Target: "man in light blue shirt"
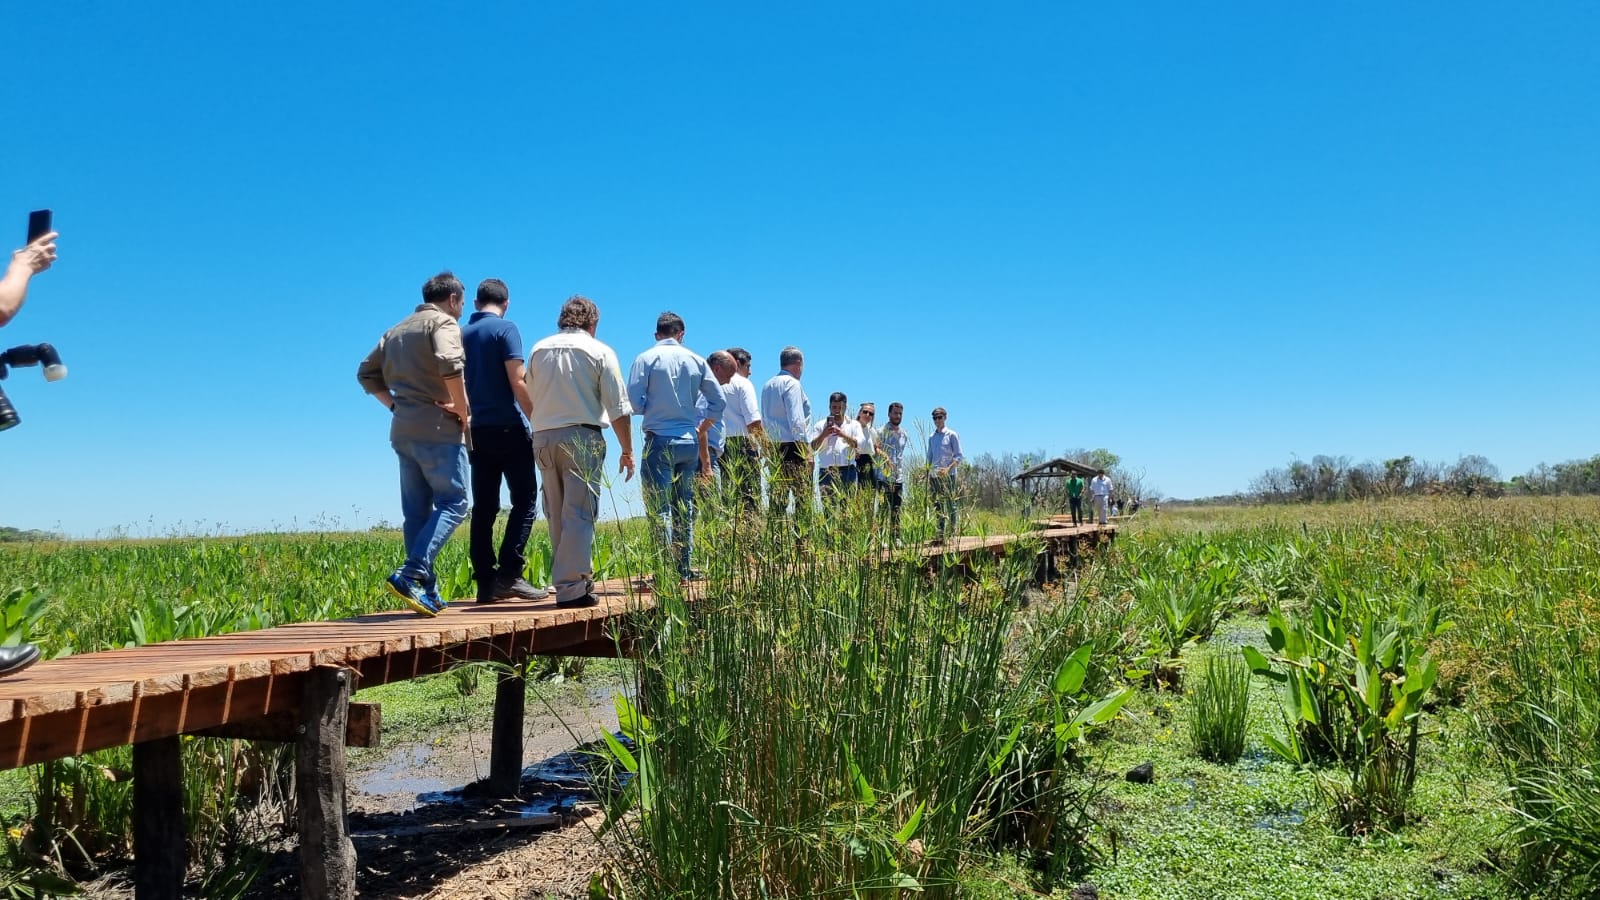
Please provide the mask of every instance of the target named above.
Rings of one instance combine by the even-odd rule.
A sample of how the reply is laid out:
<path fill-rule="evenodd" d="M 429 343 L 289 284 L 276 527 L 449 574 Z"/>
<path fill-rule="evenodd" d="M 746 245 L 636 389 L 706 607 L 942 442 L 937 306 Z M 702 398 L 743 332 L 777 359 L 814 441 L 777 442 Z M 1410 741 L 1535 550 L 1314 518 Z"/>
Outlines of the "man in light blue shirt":
<path fill-rule="evenodd" d="M 655 336 L 658 342 L 636 358 L 628 380 L 628 398 L 635 414 L 642 415 L 645 438 L 642 485 L 648 519 L 660 544 L 671 548 L 680 577 L 687 581 L 702 577 L 691 567 L 695 472 L 699 462 L 702 437 L 721 418 L 725 405 L 724 395 L 707 362 L 683 346 L 684 322 L 676 313 L 664 312 L 658 318 Z M 697 410 L 697 401 L 703 401 L 704 408 Z"/>
<path fill-rule="evenodd" d="M 928 463 L 930 467 L 930 493 L 934 503 L 937 517 L 936 544 L 943 543 L 947 538 L 958 534 L 956 497 L 956 468 L 964 458 L 957 433 L 946 427 L 947 412 L 943 407 L 934 409 L 932 416 L 935 430 L 928 438 Z"/>
<path fill-rule="evenodd" d="M 770 483 L 769 502 L 771 511 L 781 514 L 787 511 L 792 497 L 797 517 L 805 517 L 811 511 L 812 495 L 811 456 L 809 450 L 811 406 L 800 382 L 804 359 L 799 347 L 787 346 L 780 352 L 780 371 L 766 382 L 762 389 L 760 411 L 764 431 L 778 446 L 777 468 Z"/>

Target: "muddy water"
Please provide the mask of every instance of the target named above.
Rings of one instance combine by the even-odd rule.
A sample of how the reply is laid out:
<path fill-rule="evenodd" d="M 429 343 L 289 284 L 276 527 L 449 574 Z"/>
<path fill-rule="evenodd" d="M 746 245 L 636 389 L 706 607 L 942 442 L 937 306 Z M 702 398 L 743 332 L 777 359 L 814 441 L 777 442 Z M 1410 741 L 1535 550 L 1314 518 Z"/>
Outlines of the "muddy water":
<path fill-rule="evenodd" d="M 487 731 L 462 730 L 438 735 L 426 742 L 410 742 L 386 747 L 380 755 L 353 766 L 350 779 L 352 810 L 373 813 L 406 812 L 433 805 L 459 805 L 467 802 L 462 789 L 487 776 L 490 746 Z M 578 699 L 547 705 L 533 698 L 529 699 L 524 736 L 524 757 L 532 762 L 523 771 L 524 794 L 534 806 L 570 806 L 574 801 L 589 797 L 588 780 L 579 765 L 580 757 L 570 752 L 576 745 L 598 739 L 602 730 L 615 731 L 616 719 L 613 697 L 621 688 L 612 682 L 588 687 Z"/>

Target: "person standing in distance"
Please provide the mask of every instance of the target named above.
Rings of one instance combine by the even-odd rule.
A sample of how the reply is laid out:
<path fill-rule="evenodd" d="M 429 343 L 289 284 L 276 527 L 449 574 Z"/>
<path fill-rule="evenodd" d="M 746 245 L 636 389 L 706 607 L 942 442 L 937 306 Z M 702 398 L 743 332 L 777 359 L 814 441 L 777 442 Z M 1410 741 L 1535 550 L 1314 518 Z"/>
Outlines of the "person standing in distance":
<path fill-rule="evenodd" d="M 1066 485 L 1072 524 L 1077 527 L 1083 523 L 1082 499 L 1085 482 L 1080 474 L 1073 472 L 1068 478 Z"/>
<path fill-rule="evenodd" d="M 525 550 L 536 514 L 537 487 L 536 468 L 527 418 L 533 407 L 527 388 L 522 341 L 517 326 L 504 317 L 509 306 L 509 288 L 499 279 L 484 279 L 477 288 L 474 312 L 463 330 L 466 388 L 473 415 L 470 448 L 472 507 L 470 529 L 470 553 L 479 604 L 509 599 L 542 600 L 549 592 L 531 585 L 522 577 L 526 563 Z M 511 506 L 498 554 L 493 545 L 493 529 L 498 512 L 502 479 L 510 491 Z"/>
<path fill-rule="evenodd" d="M 528 359 L 526 381 L 533 411 L 529 418 L 535 457 L 544 486 L 544 506 L 553 550 L 552 575 L 558 608 L 594 607 L 592 552 L 606 449 L 603 428 L 609 421 L 621 449 L 618 471 L 629 481 L 635 473 L 631 429 L 631 411 L 626 398 L 626 389 L 614 351 L 595 337 L 600 314 L 595 302 L 576 294 L 565 302 L 558 317 L 558 332 L 535 343 Z"/>
<path fill-rule="evenodd" d="M 1108 524 L 1108 509 L 1113 488 L 1113 484 L 1104 470 L 1099 470 L 1089 484 L 1089 489 L 1098 519 L 1098 524 L 1103 525 Z"/>
<path fill-rule="evenodd" d="M 717 478 L 725 477 L 726 435 L 726 423 L 731 407 L 725 407 L 722 418 L 718 419 L 709 430 L 701 434 L 700 465 L 696 472 L 706 484 L 715 490 Z M 717 383 L 723 389 L 725 400 L 732 377 L 736 374 L 736 364 L 729 351 L 719 350 L 709 355 L 706 360 Z M 696 399 L 696 412 L 703 416 L 708 406 L 705 396 Z"/>
<path fill-rule="evenodd" d="M 722 391 L 707 362 L 681 344 L 685 329 L 683 319 L 670 311 L 659 315 L 655 332 L 656 344 L 638 356 L 632 366 L 628 381 L 628 399 L 635 412 L 641 414 L 645 441 L 642 488 L 647 513 L 660 545 L 671 548 L 679 576 L 686 581 L 701 577 L 692 567 L 693 520 L 695 513 L 694 490 L 705 435 L 720 419 L 726 404 Z M 697 409 L 697 400 L 704 400 L 704 405 Z"/>
<path fill-rule="evenodd" d="M 761 505 L 760 441 L 763 436 L 763 427 L 756 389 L 749 379 L 752 356 L 746 349 L 735 347 L 727 351 L 735 363 L 735 371 L 723 388 L 727 404 L 723 419 L 725 427 L 724 450 L 721 473 L 725 496 L 739 499 L 750 514 L 758 511 Z"/>
<path fill-rule="evenodd" d="M 776 514 L 784 514 L 793 499 L 796 517 L 803 520 L 811 513 L 812 493 L 811 457 L 809 451 L 810 402 L 800 384 L 804 363 L 803 352 L 796 346 L 787 346 L 780 352 L 780 371 L 764 384 L 761 394 L 760 412 L 764 432 L 776 445 L 777 459 L 773 478 L 769 486 L 769 509 Z"/>
<path fill-rule="evenodd" d="M 423 304 L 386 332 L 358 368 L 357 377 L 364 389 L 392 412 L 390 441 L 399 461 L 406 560 L 386 580 L 387 589 L 423 616 L 437 616 L 448 603 L 438 593 L 434 564 L 437 554 L 467 513 L 467 458 L 464 442 L 470 419 L 463 375 L 466 363 L 458 320 L 463 312 L 464 286 L 447 270 L 428 280 L 422 288 Z"/>
<path fill-rule="evenodd" d="M 843 497 L 844 493 L 855 486 L 857 476 L 856 457 L 863 443 L 862 426 L 847 417 L 847 395 L 842 392 L 833 392 L 829 399 L 829 415 L 815 424 L 810 431 L 810 447 L 818 468 L 818 489 L 825 506 Z"/>
<path fill-rule="evenodd" d="M 909 444 L 909 435 L 902 426 L 903 414 L 903 403 L 893 402 L 887 407 L 888 425 L 880 432 L 877 451 L 883 463 L 884 488 L 890 513 L 891 539 L 899 540 L 901 509 L 903 503 L 905 486 L 908 480 L 908 468 L 905 464 L 905 452 Z"/>
<path fill-rule="evenodd" d="M 856 485 L 859 490 L 876 491 L 881 487 L 879 474 L 877 470 L 877 447 L 878 433 L 874 426 L 875 418 L 875 403 L 865 402 L 859 405 L 856 420 L 862 432 L 862 442 L 858 448 L 855 463 L 857 470 Z"/>
<path fill-rule="evenodd" d="M 928 463 L 930 467 L 930 493 L 935 505 L 937 520 L 935 544 L 959 534 L 957 519 L 956 484 L 956 467 L 964 459 L 957 433 L 946 427 L 947 412 L 943 407 L 933 410 L 932 416 L 935 430 L 928 438 Z"/>
<path fill-rule="evenodd" d="M 9 323 L 23 306 L 32 277 L 48 269 L 57 257 L 55 241 L 59 235 L 53 231 L 39 237 L 24 247 L 14 252 L 5 274 L 0 280 L 0 328 Z M 0 648 L 0 677 L 22 671 L 39 660 L 41 656 L 40 648 L 32 643 L 22 643 L 15 646 Z"/>

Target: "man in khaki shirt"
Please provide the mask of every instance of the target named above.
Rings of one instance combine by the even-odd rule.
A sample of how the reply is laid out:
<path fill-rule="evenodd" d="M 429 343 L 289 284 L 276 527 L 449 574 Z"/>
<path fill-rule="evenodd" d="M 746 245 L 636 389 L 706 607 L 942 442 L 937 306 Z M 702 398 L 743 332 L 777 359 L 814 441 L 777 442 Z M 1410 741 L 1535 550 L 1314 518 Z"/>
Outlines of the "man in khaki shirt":
<path fill-rule="evenodd" d="M 465 357 L 458 320 L 463 313 L 464 285 L 448 270 L 428 280 L 422 290 L 423 302 L 407 317 L 386 332 L 359 367 L 357 376 L 364 389 L 392 412 L 390 441 L 399 459 L 406 562 L 386 579 L 387 588 L 415 611 L 429 617 L 437 615 L 447 603 L 439 594 L 433 563 L 439 551 L 467 514 L 467 458 L 464 436 L 470 420 L 464 381 Z"/>

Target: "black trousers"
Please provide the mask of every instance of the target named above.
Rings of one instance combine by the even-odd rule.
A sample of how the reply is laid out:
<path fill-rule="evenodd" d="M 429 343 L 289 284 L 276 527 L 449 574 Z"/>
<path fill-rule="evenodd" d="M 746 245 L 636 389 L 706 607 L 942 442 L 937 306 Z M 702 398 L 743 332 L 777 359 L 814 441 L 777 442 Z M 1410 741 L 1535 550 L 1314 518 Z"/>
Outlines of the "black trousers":
<path fill-rule="evenodd" d="M 1081 495 L 1077 497 L 1069 497 L 1070 514 L 1074 525 L 1081 525 L 1083 520 L 1082 499 Z"/>
<path fill-rule="evenodd" d="M 769 494 L 769 513 L 779 515 L 786 514 L 792 497 L 796 516 L 801 519 L 807 519 L 812 511 L 813 496 L 812 477 L 812 463 L 801 442 L 780 442 Z"/>
<path fill-rule="evenodd" d="M 883 487 L 879 480 L 877 475 L 874 457 L 867 454 L 858 454 L 855 463 L 857 474 L 856 488 L 863 490 L 877 490 Z"/>
<path fill-rule="evenodd" d="M 522 426 L 472 427 L 471 474 L 472 511 L 470 529 L 470 556 L 475 579 L 482 589 L 498 578 L 508 581 L 523 575 L 526 563 L 525 550 L 536 515 L 537 482 L 536 467 L 530 435 Z M 500 490 L 502 479 L 509 489 L 511 508 L 498 555 L 493 547 L 493 526 L 500 507 Z"/>
<path fill-rule="evenodd" d="M 749 437 L 727 437 L 725 443 L 722 459 L 722 486 L 729 499 L 738 499 L 749 512 L 756 512 L 760 509 L 762 495 L 761 486 L 760 455 L 755 440 Z"/>

